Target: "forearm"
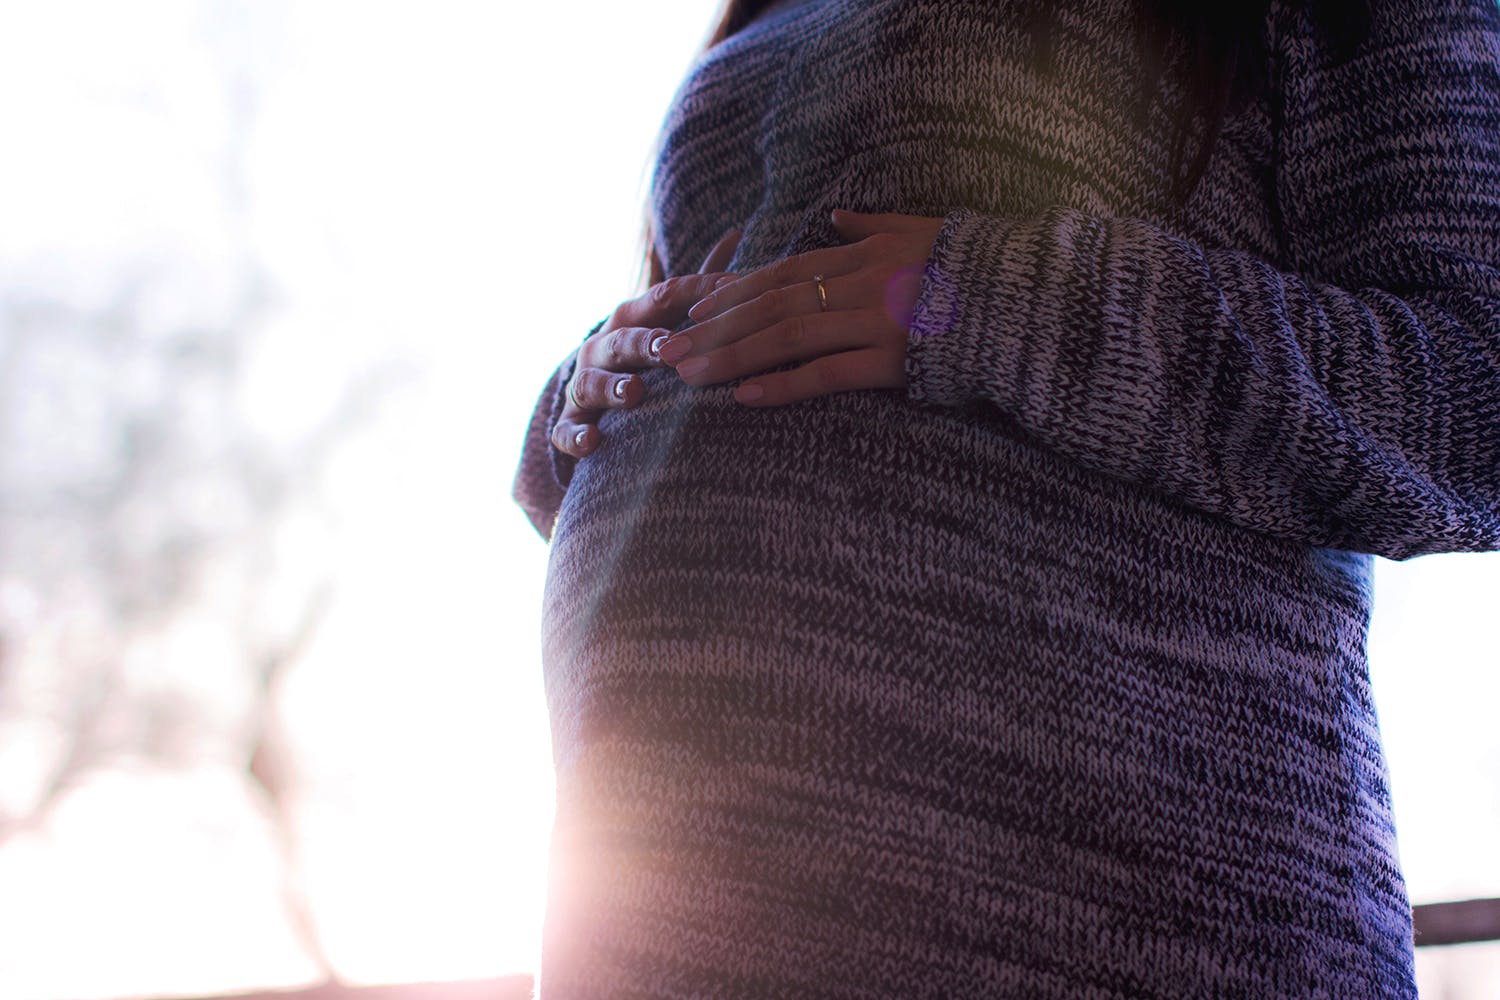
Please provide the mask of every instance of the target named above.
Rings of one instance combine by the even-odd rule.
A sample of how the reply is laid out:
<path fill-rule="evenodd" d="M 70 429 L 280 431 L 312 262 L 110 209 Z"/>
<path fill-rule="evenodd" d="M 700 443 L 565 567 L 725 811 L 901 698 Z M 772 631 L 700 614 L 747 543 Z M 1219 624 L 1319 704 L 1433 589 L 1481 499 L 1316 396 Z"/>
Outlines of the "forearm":
<path fill-rule="evenodd" d="M 1500 548 L 1500 435 L 1477 433 L 1476 428 L 1500 426 L 1500 272 L 1459 253 L 1402 261 L 1402 295 L 1367 287 L 1357 293 L 1281 272 L 1248 253 L 1205 251 L 1138 220 L 1097 218 L 1062 209 L 1023 223 L 963 213 L 948 220 L 929 265 L 908 345 L 908 393 L 919 402 L 952 405 L 983 399 L 1014 415 L 1027 431 L 1085 466 L 1160 490 L 1248 528 L 1321 545 L 1368 551 L 1399 558 L 1431 551 Z"/>

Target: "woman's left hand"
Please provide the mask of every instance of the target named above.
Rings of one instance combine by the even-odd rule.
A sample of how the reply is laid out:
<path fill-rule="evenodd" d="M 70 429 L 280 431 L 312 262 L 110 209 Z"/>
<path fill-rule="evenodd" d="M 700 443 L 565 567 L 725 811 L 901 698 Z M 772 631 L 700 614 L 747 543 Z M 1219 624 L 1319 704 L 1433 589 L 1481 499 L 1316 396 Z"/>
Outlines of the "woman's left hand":
<path fill-rule="evenodd" d="M 689 385 L 707 386 L 761 372 L 791 362 L 805 362 L 792 370 L 761 375 L 736 387 L 734 399 L 752 406 L 776 406 L 841 391 L 904 387 L 907 332 L 926 264 L 944 219 L 892 214 L 876 215 L 834 211 L 833 226 L 850 243 L 789 257 L 730 281 L 697 303 L 688 313 L 697 324 L 673 336 L 660 348 L 660 355 Z M 819 278 L 827 301 L 820 298 Z"/>

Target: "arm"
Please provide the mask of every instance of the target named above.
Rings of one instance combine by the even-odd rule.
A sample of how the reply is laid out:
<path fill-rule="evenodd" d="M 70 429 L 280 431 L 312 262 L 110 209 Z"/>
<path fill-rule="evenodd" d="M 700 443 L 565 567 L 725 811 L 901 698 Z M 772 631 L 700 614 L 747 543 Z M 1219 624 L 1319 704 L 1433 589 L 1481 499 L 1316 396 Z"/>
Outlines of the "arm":
<path fill-rule="evenodd" d="M 1500 16 L 1493 0 L 1412 0 L 1382 5 L 1364 55 L 1336 79 L 1311 44 L 1282 52 L 1285 110 L 1278 192 L 1295 273 L 1283 272 L 1250 254 L 1196 246 L 1144 222 L 1059 210 L 1025 223 L 961 212 L 947 218 L 929 261 L 907 342 L 907 391 L 916 401 L 953 406 L 986 399 L 1014 417 L 1035 438 L 1092 468 L 1161 490 L 1248 528 L 1306 542 L 1403 558 L 1431 552 L 1500 548 Z"/>
<path fill-rule="evenodd" d="M 520 459 L 511 494 L 542 538 L 550 541 L 553 526 L 576 461 L 573 456 L 553 447 L 553 433 L 566 402 L 565 393 L 568 381 L 572 376 L 577 356 L 577 351 L 571 353 L 555 371 L 541 392 L 527 427 Z"/>

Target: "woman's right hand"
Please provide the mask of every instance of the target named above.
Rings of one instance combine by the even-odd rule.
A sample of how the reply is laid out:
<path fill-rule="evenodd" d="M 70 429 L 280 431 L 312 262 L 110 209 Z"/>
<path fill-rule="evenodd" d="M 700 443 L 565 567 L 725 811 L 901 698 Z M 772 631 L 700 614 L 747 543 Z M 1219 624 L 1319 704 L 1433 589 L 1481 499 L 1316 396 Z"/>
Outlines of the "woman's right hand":
<path fill-rule="evenodd" d="M 726 276 L 722 269 L 730 262 L 741 233 L 733 229 L 715 245 L 698 273 L 670 278 L 656 284 L 640 296 L 619 305 L 602 328 L 581 345 L 572 378 L 566 388 L 566 402 L 552 433 L 553 447 L 577 459 L 595 450 L 600 442 L 597 419 L 605 409 L 634 407 L 644 399 L 645 386 L 635 373 L 664 364 L 657 352 L 670 333 L 686 319 L 688 310 Z"/>

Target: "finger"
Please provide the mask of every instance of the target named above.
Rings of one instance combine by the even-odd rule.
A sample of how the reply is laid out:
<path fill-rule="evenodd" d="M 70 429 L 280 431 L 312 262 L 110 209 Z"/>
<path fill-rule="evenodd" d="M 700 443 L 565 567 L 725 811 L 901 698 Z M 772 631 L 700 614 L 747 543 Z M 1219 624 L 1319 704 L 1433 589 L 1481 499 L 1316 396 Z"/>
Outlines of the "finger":
<path fill-rule="evenodd" d="M 735 400 L 745 405 L 758 407 L 783 405 L 834 393 L 860 389 L 897 388 L 905 384 L 904 361 L 902 354 L 870 348 L 823 356 L 789 371 L 762 376 L 738 386 L 734 393 Z"/>
<path fill-rule="evenodd" d="M 747 302 L 732 307 L 670 338 L 661 348 L 661 356 L 666 362 L 677 366 L 680 374 L 682 358 L 706 353 L 773 326 L 791 317 L 861 308 L 864 303 L 879 303 L 884 291 L 868 287 L 873 276 L 867 271 L 852 275 L 824 278 L 823 283 L 828 305 L 825 311 L 819 296 L 816 282 L 810 278 L 790 285 L 773 288 Z"/>
<path fill-rule="evenodd" d="M 710 251 L 699 270 L 700 273 L 721 272 L 725 271 L 734 254 L 742 234 L 740 229 L 732 229 L 725 233 Z"/>
<path fill-rule="evenodd" d="M 687 317 L 687 311 L 695 302 L 712 292 L 716 282 L 733 276 L 715 272 L 682 275 L 666 279 L 653 286 L 644 294 L 620 305 L 611 319 L 610 327 L 641 326 L 674 328 L 682 324 Z"/>
<path fill-rule="evenodd" d="M 599 441 L 598 428 L 591 423 L 575 420 L 560 419 L 553 429 L 552 436 L 552 444 L 557 449 L 578 459 L 590 453 L 596 448 Z"/>
<path fill-rule="evenodd" d="M 585 341 L 579 359 L 580 366 L 618 372 L 636 372 L 663 365 L 659 351 L 670 335 L 670 330 L 659 327 L 620 327 L 605 333 L 601 333 Z"/>
<path fill-rule="evenodd" d="M 920 216 L 897 214 L 871 214 L 835 209 L 831 216 L 833 227 L 846 239 L 852 241 L 862 240 L 878 233 L 895 232 L 910 232 L 924 230 L 943 220 Z"/>
<path fill-rule="evenodd" d="M 677 366 L 678 374 L 691 386 L 711 385 L 754 374 L 791 362 L 806 361 L 899 338 L 904 350 L 905 331 L 896 331 L 894 338 L 885 328 L 889 323 L 882 309 L 869 309 L 793 315 L 751 335 L 707 353 L 690 358 Z"/>
<path fill-rule="evenodd" d="M 569 403 L 574 410 L 585 415 L 608 409 L 636 406 L 644 397 L 645 391 L 643 381 L 636 375 L 592 367 L 580 367 L 574 375 L 569 385 L 568 394 Z M 563 417 L 571 416 L 565 406 Z"/>
<path fill-rule="evenodd" d="M 842 245 L 807 252 L 782 259 L 742 276 L 718 289 L 691 308 L 688 316 L 699 323 L 775 289 L 811 282 L 815 274 L 826 277 L 846 275 L 858 269 L 866 261 L 870 247 L 856 245 Z"/>

